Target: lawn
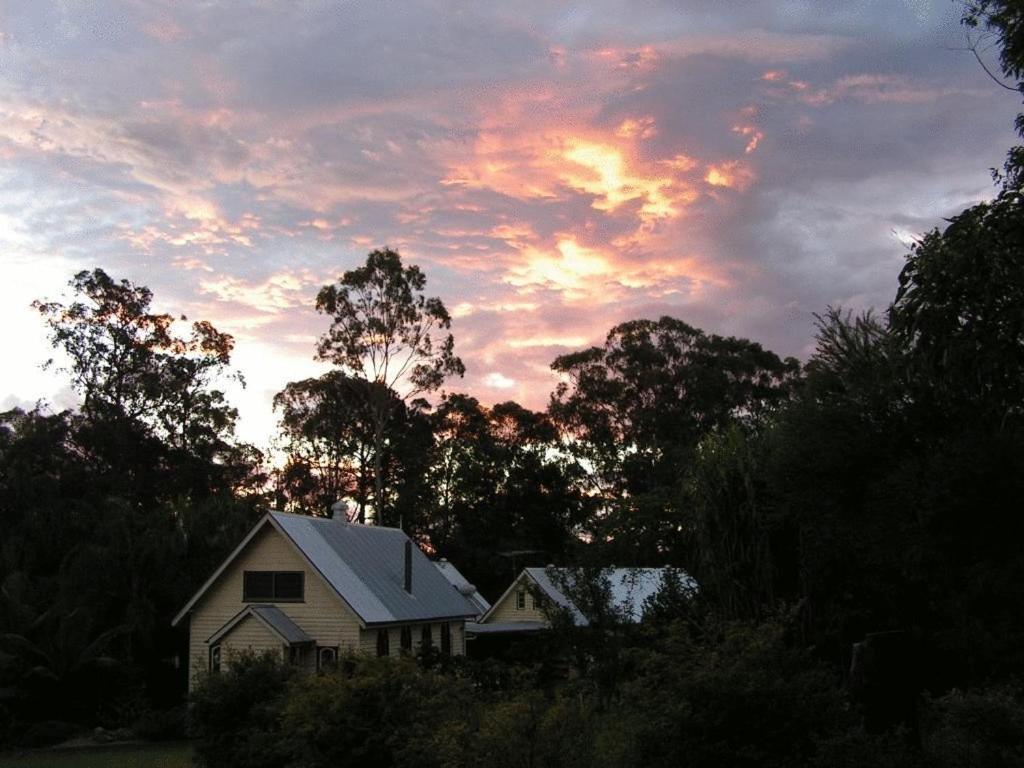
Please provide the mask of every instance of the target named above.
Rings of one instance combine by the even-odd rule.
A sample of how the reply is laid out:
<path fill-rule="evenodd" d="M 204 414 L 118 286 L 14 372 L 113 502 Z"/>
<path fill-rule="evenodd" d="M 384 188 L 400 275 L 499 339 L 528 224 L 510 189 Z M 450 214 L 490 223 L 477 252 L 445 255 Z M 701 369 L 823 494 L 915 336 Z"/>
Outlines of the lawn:
<path fill-rule="evenodd" d="M 0 754 L 0 768 L 191 768 L 192 747 L 186 743 L 113 746 L 109 747 L 42 751 L 36 751 L 23 754 Z"/>

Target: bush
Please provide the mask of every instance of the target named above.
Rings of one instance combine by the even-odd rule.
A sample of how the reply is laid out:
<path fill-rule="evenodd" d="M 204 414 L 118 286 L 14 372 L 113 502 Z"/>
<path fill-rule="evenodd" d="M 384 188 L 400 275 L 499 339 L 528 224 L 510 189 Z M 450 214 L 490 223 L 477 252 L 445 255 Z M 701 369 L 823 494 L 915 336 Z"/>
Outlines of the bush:
<path fill-rule="evenodd" d="M 163 711 L 150 711 L 145 713 L 134 722 L 132 729 L 137 737 L 144 740 L 156 742 L 178 740 L 185 738 L 186 732 L 186 708 L 183 706 Z"/>
<path fill-rule="evenodd" d="M 19 746 L 31 748 L 50 746 L 66 741 L 83 732 L 82 726 L 63 721 L 43 721 L 29 724 L 16 737 L 16 741 Z"/>
<path fill-rule="evenodd" d="M 790 645 L 783 626 L 775 621 L 757 624 L 733 622 L 709 627 L 695 638 L 680 624 L 656 649 L 644 652 L 638 677 L 626 686 L 624 700 L 618 708 L 622 715 L 620 745 L 614 745 L 623 759 L 642 766 L 750 766 L 759 768 L 805 764 L 815 752 L 817 739 L 847 725 L 844 695 L 832 675 L 814 661 L 808 653 Z"/>
<path fill-rule="evenodd" d="M 212 768 L 277 768 L 287 763 L 288 753 L 282 738 L 281 719 L 288 685 L 295 671 L 270 653 L 262 655 L 244 654 L 233 656 L 225 671 L 203 675 L 191 696 L 188 722 L 190 735 L 196 739 L 194 755 L 198 764 Z"/>
<path fill-rule="evenodd" d="M 467 762 L 468 723 L 472 720 L 471 692 L 467 682 L 420 668 L 413 661 L 354 657 L 342 669 L 325 674 L 297 679 L 290 689 L 282 723 L 294 761 L 305 768 L 327 768 L 350 763 L 379 766 L 402 766 L 461 765 Z"/>
<path fill-rule="evenodd" d="M 1024 706 L 1017 691 L 1003 687 L 971 692 L 953 691 L 933 701 L 926 709 L 925 749 L 929 756 L 931 765 L 943 768 L 966 768 L 970 766 L 984 766 L 988 768 L 1007 768 L 1024 765 Z"/>

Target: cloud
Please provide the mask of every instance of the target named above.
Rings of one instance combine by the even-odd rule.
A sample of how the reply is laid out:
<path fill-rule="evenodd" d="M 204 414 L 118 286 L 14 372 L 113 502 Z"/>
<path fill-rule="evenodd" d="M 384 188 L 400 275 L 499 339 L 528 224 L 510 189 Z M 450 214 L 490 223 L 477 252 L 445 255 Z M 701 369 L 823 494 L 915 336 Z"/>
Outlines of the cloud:
<path fill-rule="evenodd" d="M 836 0 L 744 3 L 742 8 L 699 0 L 636 4 L 602 0 L 582 6 L 526 0 L 513 8 L 492 4 L 454 9 L 434 0 L 414 0 L 404 5 L 315 2 L 291 5 L 70 4 L 44 1 L 14 7 L 4 20 L 0 90 L 0 239 L 11 327 L 20 329 L 5 396 L 25 403 L 58 387 L 31 367 L 49 353 L 37 319 L 24 309 L 32 298 L 55 294 L 75 270 L 97 266 L 151 287 L 161 308 L 211 320 L 237 337 L 236 358 L 251 387 L 237 394 L 248 438 L 263 440 L 274 427 L 269 398 L 287 382 L 323 370 L 311 357 L 325 320 L 312 309 L 317 288 L 362 262 L 368 249 L 388 244 L 425 269 L 429 294 L 439 294 L 453 313 L 457 350 L 468 366 L 466 379 L 448 384 L 490 401 L 512 398 L 543 408 L 554 381 L 549 363 L 558 355 L 596 344 L 616 322 L 670 313 L 713 332 L 751 336 L 784 354 L 806 354 L 813 330 L 811 314 L 830 303 L 886 306 L 909 238 L 992 190 L 987 173 L 1012 142 L 1016 101 L 991 87 L 972 59 L 949 49 L 959 42 L 955 4 L 907 2 L 858 6 Z"/>

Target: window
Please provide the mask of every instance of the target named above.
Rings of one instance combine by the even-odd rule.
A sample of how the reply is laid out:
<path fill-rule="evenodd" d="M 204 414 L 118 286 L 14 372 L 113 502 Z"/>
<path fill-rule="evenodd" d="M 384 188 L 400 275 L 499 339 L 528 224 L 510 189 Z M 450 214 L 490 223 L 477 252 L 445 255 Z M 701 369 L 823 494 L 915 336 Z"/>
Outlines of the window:
<path fill-rule="evenodd" d="M 400 646 L 402 651 L 406 653 L 411 653 L 412 649 L 412 634 L 411 627 L 407 626 L 402 626 L 400 634 Z"/>
<path fill-rule="evenodd" d="M 431 624 L 423 624 L 421 631 L 421 650 L 426 650 L 432 646 Z"/>
<path fill-rule="evenodd" d="M 532 596 L 532 602 L 534 610 L 543 610 L 546 606 L 547 603 L 546 598 L 543 594 L 534 593 Z"/>
<path fill-rule="evenodd" d="M 386 629 L 380 629 L 377 634 L 377 642 L 376 644 L 378 657 L 384 657 L 388 656 L 390 652 L 389 631 Z"/>
<path fill-rule="evenodd" d="M 451 656 L 451 631 L 450 624 L 446 622 L 440 625 L 440 631 L 441 653 L 445 656 Z"/>
<path fill-rule="evenodd" d="M 264 601 L 289 602 L 300 602 L 304 600 L 304 573 L 292 571 L 245 571 L 243 585 L 243 601 L 247 602 Z"/>
<path fill-rule="evenodd" d="M 317 659 L 319 669 L 327 669 L 336 667 L 338 650 L 337 647 L 319 647 Z"/>
<path fill-rule="evenodd" d="M 221 669 L 221 648 L 219 645 L 211 646 L 210 653 L 210 672 L 219 672 Z"/>
<path fill-rule="evenodd" d="M 522 590 L 518 590 L 516 597 L 516 610 L 524 610 L 526 605 L 526 593 Z"/>

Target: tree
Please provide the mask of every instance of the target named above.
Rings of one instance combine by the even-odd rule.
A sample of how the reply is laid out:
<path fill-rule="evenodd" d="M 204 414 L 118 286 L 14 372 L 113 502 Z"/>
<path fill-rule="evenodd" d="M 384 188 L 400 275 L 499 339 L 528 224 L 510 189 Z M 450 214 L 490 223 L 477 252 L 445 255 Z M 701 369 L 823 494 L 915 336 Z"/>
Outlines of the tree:
<path fill-rule="evenodd" d="M 558 432 L 546 414 L 533 412 L 511 401 L 486 408 L 470 396 L 455 394 L 444 397 L 430 417 L 434 438 L 427 483 L 432 492 L 429 517 L 424 530 L 436 552 L 457 562 L 461 570 L 483 591 L 498 593 L 507 583 L 509 562 L 501 557 L 501 552 L 529 550 L 537 555 L 536 563 L 561 562 L 571 552 L 586 504 L 575 486 L 575 467 L 557 452 Z"/>
<path fill-rule="evenodd" d="M 453 335 L 442 333 L 451 327 L 450 317 L 440 298 L 424 296 L 426 277 L 415 264 L 404 268 L 397 252 L 386 248 L 370 252 L 364 266 L 345 272 L 336 285 L 323 286 L 317 297 L 316 310 L 331 317 L 331 325 L 318 341 L 317 359 L 331 362 L 352 377 L 360 378 L 371 384 L 369 399 L 373 428 L 374 484 L 374 511 L 377 524 L 389 523 L 384 496 L 383 461 L 391 415 L 391 396 L 396 392 L 405 403 L 438 389 L 447 376 L 464 374 L 464 365 L 454 353 Z"/>
<path fill-rule="evenodd" d="M 92 420 L 120 426 L 121 431 L 139 429 L 185 452 L 209 457 L 224 448 L 234 429 L 237 412 L 227 404 L 223 391 L 213 387 L 219 379 L 241 378 L 230 372 L 230 356 L 235 340 L 206 321 L 194 322 L 187 337 L 176 334 L 172 315 L 151 312 L 152 292 L 146 287 L 112 279 L 101 269 L 78 272 L 70 283 L 77 298 L 70 304 L 37 301 L 33 304 L 49 326 L 52 345 L 63 350 L 70 361 L 66 371 L 76 392 L 82 397 L 82 413 Z"/>
<path fill-rule="evenodd" d="M 617 562 L 639 563 L 637 557 L 663 565 L 665 548 L 680 525 L 677 513 L 683 474 L 701 437 L 733 421 L 750 422 L 786 400 L 799 376 L 799 364 L 792 358 L 784 360 L 752 341 L 710 335 L 668 316 L 657 320 L 635 320 L 611 328 L 604 345 L 558 357 L 551 367 L 564 377 L 550 400 L 549 413 L 567 438 L 565 448 L 588 468 L 592 486 L 589 490 L 606 504 L 594 533 L 599 541 L 623 541 L 623 551 L 614 553 Z"/>
<path fill-rule="evenodd" d="M 335 502 L 345 497 L 354 498 L 359 523 L 365 522 L 365 511 L 374 481 L 373 472 L 374 426 L 370 411 L 369 382 L 349 376 L 340 371 L 331 371 L 323 376 L 290 383 L 274 397 L 274 408 L 281 412 L 280 429 L 286 442 L 287 462 L 280 472 L 281 489 L 291 504 L 323 513 Z"/>
<path fill-rule="evenodd" d="M 898 293 L 889 313 L 889 325 L 907 356 L 907 375 L 916 401 L 930 408 L 941 408 L 946 418 L 962 412 L 971 420 L 984 417 L 1001 426 L 1024 414 L 1024 196 L 1008 190 L 992 202 L 975 205 L 952 218 L 944 231 L 933 230 L 914 245 L 900 274 Z"/>
<path fill-rule="evenodd" d="M 1024 94 L 1024 8 L 1019 0 L 964 0 L 961 21 L 970 30 L 983 29 L 986 34 L 995 36 L 1000 48 L 1000 64 L 1003 75 L 1015 81 L 1015 85 L 1006 87 Z M 1015 146 L 1008 151 L 1003 177 L 1004 189 L 1020 191 L 1024 185 L 1024 146 Z M 1024 114 L 1018 114 L 1015 124 L 1018 135 L 1024 137 Z M 978 57 L 979 41 L 972 41 L 969 46 Z M 979 55 L 978 60 L 984 66 Z"/>

